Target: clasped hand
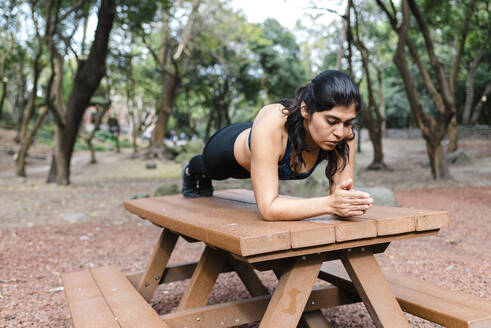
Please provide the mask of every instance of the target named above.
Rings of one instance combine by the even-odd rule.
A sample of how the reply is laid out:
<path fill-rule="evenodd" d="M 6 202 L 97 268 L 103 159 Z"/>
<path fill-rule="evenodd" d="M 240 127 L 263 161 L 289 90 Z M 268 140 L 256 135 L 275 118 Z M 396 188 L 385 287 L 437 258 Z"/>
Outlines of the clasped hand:
<path fill-rule="evenodd" d="M 358 216 L 362 215 L 372 206 L 373 200 L 368 193 L 356 190 L 353 189 L 353 183 L 352 178 L 344 181 L 336 187 L 335 191 L 328 197 L 330 210 L 330 214 L 331 214 L 343 217 Z"/>

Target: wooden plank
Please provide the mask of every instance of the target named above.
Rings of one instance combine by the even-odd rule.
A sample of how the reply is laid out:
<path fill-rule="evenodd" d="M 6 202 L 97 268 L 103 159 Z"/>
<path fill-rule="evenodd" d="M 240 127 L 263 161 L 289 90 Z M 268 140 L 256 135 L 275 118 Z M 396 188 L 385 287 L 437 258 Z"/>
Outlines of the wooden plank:
<path fill-rule="evenodd" d="M 271 297 L 269 294 L 248 299 L 208 306 L 170 313 L 161 316 L 171 328 L 192 327 L 214 328 L 219 327 L 232 327 L 257 321 L 263 317 Z M 347 294 L 333 286 L 326 287 L 314 287 L 307 302 L 306 311 L 312 311 L 346 304 L 350 304 L 357 301 L 353 299 Z"/>
<path fill-rule="evenodd" d="M 426 282 L 418 280 L 405 274 L 389 272 L 384 273 L 399 303 L 404 311 L 444 326 L 449 327 L 461 328 L 470 327 L 487 327 L 491 326 L 491 301 L 485 300 L 472 295 L 454 291 Z M 319 277 L 349 292 L 355 290 L 346 271 L 338 261 L 331 261 L 323 264 L 323 268 L 326 272 L 321 271 Z"/>
<path fill-rule="evenodd" d="M 435 235 L 438 233 L 438 229 L 433 231 L 427 231 L 380 237 L 345 242 L 299 249 L 293 249 L 285 251 L 263 254 L 254 255 L 246 257 L 236 257 L 242 260 L 250 263 L 254 263 L 287 258 L 316 253 L 322 253 L 345 249 L 360 247 L 365 247 L 389 243 L 392 241 L 418 237 L 425 237 Z"/>
<path fill-rule="evenodd" d="M 486 300 L 478 297 L 460 292 L 453 291 L 446 288 L 437 286 L 430 283 L 418 280 L 404 274 L 386 272 L 385 275 L 396 295 L 403 295 L 400 301 L 401 307 L 408 312 L 444 326 L 453 327 L 457 321 L 463 327 L 482 326 L 491 327 L 491 301 Z M 441 315 L 444 313 L 448 315 Z"/>
<path fill-rule="evenodd" d="M 168 327 L 165 322 L 161 319 L 155 311 L 145 300 L 131 284 L 116 266 L 110 266 L 91 269 L 91 272 L 97 284 L 107 303 L 110 307 L 122 328 L 143 327 L 147 327 L 151 328 L 155 327 L 166 328 Z"/>
<path fill-rule="evenodd" d="M 157 287 L 160 281 L 165 268 L 169 260 L 178 238 L 178 235 L 167 229 L 163 229 L 145 271 L 138 281 L 136 288 L 145 299 L 148 302 L 150 302 Z"/>
<path fill-rule="evenodd" d="M 319 309 L 315 311 L 305 312 L 302 316 L 302 320 L 304 324 L 305 325 L 309 328 L 331 328 L 331 326 L 326 318 Z"/>
<path fill-rule="evenodd" d="M 68 303 L 73 324 L 75 328 L 117 328 L 121 327 L 117 320 L 115 320 L 115 316 L 106 302 L 93 277 L 89 270 L 79 272 L 62 274 L 65 295 Z"/>
<path fill-rule="evenodd" d="M 292 262 L 292 267 L 282 275 L 262 320 L 259 328 L 278 327 L 296 327 L 299 321 L 311 292 L 314 283 L 316 279 L 323 261 L 323 257 L 318 255 L 312 255 L 308 256 L 303 256 L 296 259 Z"/>
<path fill-rule="evenodd" d="M 365 219 L 376 220 L 377 235 L 382 236 L 419 231 L 423 231 L 440 229 L 448 226 L 449 222 L 448 212 L 444 211 L 426 210 L 411 208 L 380 206 L 372 206 L 364 215 L 357 218 Z M 253 192 L 249 190 L 234 189 L 228 190 L 215 191 L 215 195 L 220 198 L 251 203 L 255 205 L 255 200 Z M 311 221 L 321 221 L 326 219 L 326 217 L 317 217 Z M 344 235 L 341 232 L 340 236 Z"/>
<path fill-rule="evenodd" d="M 207 246 L 204 251 L 190 281 L 178 307 L 176 311 L 180 311 L 196 307 L 200 307 L 206 305 L 208 299 L 211 293 L 219 274 L 222 270 L 223 265 L 227 255 L 222 251 L 211 248 Z"/>
<path fill-rule="evenodd" d="M 237 202 L 232 203 L 226 200 L 210 197 L 212 198 L 184 199 L 179 195 L 133 200 L 124 202 L 126 209 L 144 218 L 178 232 L 220 248 L 243 256 L 287 249 L 291 248 L 290 231 L 284 228 L 277 222 L 266 222 L 260 218 L 256 206 Z"/>
<path fill-rule="evenodd" d="M 344 251 L 341 257 L 341 259 L 353 283 L 365 305 L 376 326 L 381 328 L 386 327 L 410 327 L 392 291 L 374 257 L 370 252 L 348 252 Z"/>
<path fill-rule="evenodd" d="M 229 256 L 227 260 L 230 264 L 235 270 L 237 274 L 249 292 L 252 297 L 265 295 L 269 294 L 268 290 L 263 284 L 255 272 L 251 264 L 244 262 L 239 261 L 230 256 Z"/>

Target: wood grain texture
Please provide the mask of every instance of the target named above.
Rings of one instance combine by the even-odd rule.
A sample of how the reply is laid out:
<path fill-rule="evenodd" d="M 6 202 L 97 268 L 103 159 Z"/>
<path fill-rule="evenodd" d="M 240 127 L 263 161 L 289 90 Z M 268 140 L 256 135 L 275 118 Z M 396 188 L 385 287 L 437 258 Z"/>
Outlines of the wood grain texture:
<path fill-rule="evenodd" d="M 375 325 L 380 328 L 387 327 L 405 327 L 409 328 L 409 324 L 393 294 L 391 289 L 384 276 L 373 255 L 369 252 L 353 252 L 349 253 L 344 251 L 341 257 L 342 262 L 360 296 L 362 299 Z"/>
<path fill-rule="evenodd" d="M 297 258 L 292 262 L 292 266 L 282 274 L 272 298 L 260 324 L 259 328 L 272 328 L 277 327 L 296 328 L 311 293 L 312 287 L 316 279 L 323 261 L 323 256 L 312 255 L 310 256 Z"/>
<path fill-rule="evenodd" d="M 157 328 L 167 328 L 168 326 L 158 315 L 155 311 L 137 291 L 116 266 L 110 266 L 91 269 L 92 274 L 107 303 L 111 309 L 120 325 L 124 328 L 142 327 Z M 87 315 L 91 316 L 93 314 L 88 311 Z"/>
<path fill-rule="evenodd" d="M 136 288 L 145 299 L 149 303 L 153 296 L 154 292 L 160 281 L 169 260 L 178 238 L 178 235 L 167 229 L 163 229 L 152 254 L 149 262 L 143 274 L 140 278 L 136 286 Z"/>
<path fill-rule="evenodd" d="M 443 287 L 419 280 L 405 274 L 389 272 L 385 271 L 384 274 L 397 300 L 404 311 L 441 325 L 447 327 L 461 328 L 472 327 L 491 327 L 491 301 L 461 292 L 453 291 Z M 339 261 L 331 261 L 324 264 L 319 277 L 334 284 L 342 289 L 352 292 L 354 288 L 346 271 Z"/>
<path fill-rule="evenodd" d="M 115 316 L 106 302 L 93 277 L 89 270 L 71 273 L 62 275 L 65 295 L 69 306 L 72 321 L 75 328 L 117 328 L 121 327 L 117 320 L 115 320 Z"/>
<path fill-rule="evenodd" d="M 229 327 L 241 325 L 260 320 L 263 316 L 271 298 L 270 294 L 247 299 L 202 307 L 166 314 L 161 316 L 171 328 L 194 327 L 210 328 L 223 327 Z M 332 286 L 326 287 L 314 287 L 307 302 L 306 311 L 312 311 L 335 306 L 354 303 L 352 299 L 348 297 L 336 287 Z M 276 327 L 284 327 L 279 325 Z"/>
<path fill-rule="evenodd" d="M 432 211 L 404 208 L 374 206 L 362 217 L 338 218 L 327 215 L 306 220 L 270 222 L 261 219 L 251 191 L 241 190 L 216 191 L 216 197 L 185 199 L 178 195 L 125 201 L 126 209 L 158 225 L 163 226 L 179 233 L 242 256 L 249 256 L 293 249 L 299 249 L 378 237 L 395 236 L 409 233 L 436 230 L 448 225 L 448 212 Z"/>
<path fill-rule="evenodd" d="M 176 311 L 180 311 L 196 307 L 200 307 L 206 305 L 208 299 L 212 291 L 218 277 L 222 270 L 227 255 L 222 251 L 207 247 L 206 247 L 199 261 L 178 307 Z"/>

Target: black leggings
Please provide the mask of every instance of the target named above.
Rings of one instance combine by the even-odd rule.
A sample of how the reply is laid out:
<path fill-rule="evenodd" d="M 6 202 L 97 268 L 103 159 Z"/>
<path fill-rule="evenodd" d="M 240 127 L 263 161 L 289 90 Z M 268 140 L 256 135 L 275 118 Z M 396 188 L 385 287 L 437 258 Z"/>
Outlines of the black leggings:
<path fill-rule="evenodd" d="M 192 158 L 189 163 L 189 175 L 196 176 L 204 175 L 215 180 L 223 180 L 229 178 L 245 179 L 250 177 L 250 173 L 238 164 L 234 156 L 234 144 L 236 139 L 241 132 L 252 127 L 252 122 L 246 122 L 242 123 L 236 123 L 221 129 L 214 134 L 209 140 L 205 146 L 202 155 L 197 155 Z"/>

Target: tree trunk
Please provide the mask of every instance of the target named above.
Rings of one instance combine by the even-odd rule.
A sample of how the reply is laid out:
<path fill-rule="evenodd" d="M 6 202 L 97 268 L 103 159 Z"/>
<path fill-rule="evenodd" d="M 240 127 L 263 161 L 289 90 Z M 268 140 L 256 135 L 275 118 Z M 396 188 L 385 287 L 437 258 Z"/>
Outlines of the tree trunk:
<path fill-rule="evenodd" d="M 25 166 L 25 160 L 27 156 L 28 150 L 33 142 L 36 135 L 43 122 L 46 115 L 47 115 L 48 111 L 47 107 L 43 107 L 39 114 L 38 118 L 37 118 L 31 131 L 27 134 L 25 138 L 23 138 L 21 144 L 17 153 L 15 156 L 16 168 L 16 174 L 21 177 L 26 177 Z"/>
<path fill-rule="evenodd" d="M 441 139 L 438 139 L 438 137 L 426 137 L 425 139 L 428 156 L 429 158 L 432 175 L 435 179 L 448 179 L 452 178 L 448 166 L 447 162 L 445 158 L 443 149 L 441 145 Z"/>
<path fill-rule="evenodd" d="M 164 139 L 167 127 L 168 122 L 171 115 L 173 106 L 177 95 L 177 90 L 180 82 L 178 77 L 174 74 L 174 75 L 164 72 L 162 77 L 163 81 L 162 88 L 162 100 L 161 107 L 159 111 L 157 121 L 154 129 L 152 132 L 152 144 L 154 155 L 158 155 L 159 158 L 163 154 L 164 148 Z"/>
<path fill-rule="evenodd" d="M 398 23 L 397 18 L 390 13 L 381 0 L 377 0 L 377 4 L 382 8 L 389 18 L 392 27 L 398 35 L 398 41 L 396 51 L 393 59 L 400 73 L 411 110 L 427 144 L 427 148 L 433 179 L 447 179 L 451 178 L 447 163 L 444 157 L 441 142 L 444 136 L 447 132 L 447 128 L 453 116 L 455 116 L 455 106 L 454 99 L 449 93 L 449 88 L 446 82 L 443 70 L 433 51 L 433 45 L 431 41 L 427 27 L 417 6 L 413 1 L 407 0 L 401 0 L 402 16 L 402 22 Z M 417 84 L 409 69 L 409 64 L 406 55 L 405 47 L 408 45 L 411 51 L 413 58 L 417 61 L 420 72 L 425 76 L 427 72 L 419 59 L 416 53 L 413 53 L 411 43 L 408 39 L 408 33 L 410 17 L 409 8 L 409 1 L 416 16 L 426 42 L 428 56 L 431 58 L 431 64 L 435 71 L 444 96 L 436 95 L 432 98 L 442 98 L 443 107 L 438 101 L 436 104 L 440 112 L 440 118 L 436 120 L 425 112 L 420 102 L 421 98 L 417 90 Z M 430 88 L 432 80 L 425 80 L 425 86 L 430 92 L 435 88 Z"/>
<path fill-rule="evenodd" d="M 456 115 L 454 115 L 449 125 L 448 130 L 449 143 L 447 151 L 447 153 L 451 153 L 457 150 L 458 148 L 458 137 L 457 124 L 457 120 Z"/>
<path fill-rule="evenodd" d="M 8 81 L 7 77 L 3 77 L 2 80 L 2 94 L 0 98 L 0 120 L 2 119 L 3 113 L 3 107 L 4 103 L 7 93 L 7 85 Z"/>
<path fill-rule="evenodd" d="M 476 124 L 479 118 L 482 108 L 485 104 L 486 103 L 491 92 L 491 83 L 488 83 L 488 84 L 480 99 L 475 107 L 474 111 L 471 118 L 471 123 L 472 125 Z"/>
<path fill-rule="evenodd" d="M 137 141 L 136 143 L 137 137 L 137 125 L 134 113 L 132 111 L 129 116 L 132 122 L 132 127 L 133 125 L 132 132 L 132 137 L 133 153 L 132 157 L 135 158 L 137 157 L 138 152 Z"/>
<path fill-rule="evenodd" d="M 96 133 L 99 129 L 101 123 L 104 116 L 109 109 L 111 104 L 107 104 L 109 105 L 101 106 L 102 107 L 98 109 L 98 114 L 93 129 L 85 140 L 87 143 L 89 147 L 91 154 L 90 164 L 94 164 L 97 163 L 94 147 L 93 148 L 92 141 Z"/>
<path fill-rule="evenodd" d="M 106 67 L 105 63 L 108 50 L 109 35 L 112 28 L 115 14 L 115 0 L 101 0 L 101 4 L 98 16 L 98 22 L 93 43 L 86 61 L 81 61 L 77 69 L 72 90 L 69 97 L 66 108 L 65 123 L 58 122 L 55 135 L 55 141 L 50 171 L 48 175 L 47 182 L 55 182 L 58 184 L 65 185 L 70 183 L 70 164 L 74 146 L 83 115 L 90 103 L 90 99 L 99 85 L 100 81 L 105 73 Z"/>

